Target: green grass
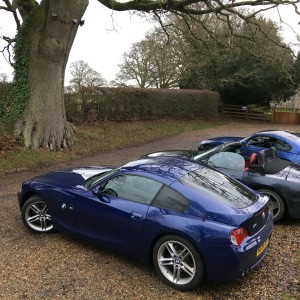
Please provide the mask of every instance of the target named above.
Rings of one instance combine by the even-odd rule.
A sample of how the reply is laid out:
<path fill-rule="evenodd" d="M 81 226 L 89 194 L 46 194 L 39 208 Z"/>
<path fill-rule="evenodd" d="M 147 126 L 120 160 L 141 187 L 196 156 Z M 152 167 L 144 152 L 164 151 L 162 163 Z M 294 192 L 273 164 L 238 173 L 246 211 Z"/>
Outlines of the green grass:
<path fill-rule="evenodd" d="M 49 151 L 44 149 L 32 150 L 19 147 L 13 150 L 4 150 L 0 152 L 0 174 L 5 174 L 20 171 L 30 170 L 50 166 L 58 166 L 67 162 L 120 148 L 130 146 L 141 144 L 159 138 L 196 130 L 201 130 L 222 125 L 220 122 L 186 121 L 166 120 L 161 121 L 156 121 L 122 122 L 116 123 L 110 122 L 91 124 L 82 124 L 76 126 L 75 140 L 75 144 L 72 149 L 56 152 Z"/>

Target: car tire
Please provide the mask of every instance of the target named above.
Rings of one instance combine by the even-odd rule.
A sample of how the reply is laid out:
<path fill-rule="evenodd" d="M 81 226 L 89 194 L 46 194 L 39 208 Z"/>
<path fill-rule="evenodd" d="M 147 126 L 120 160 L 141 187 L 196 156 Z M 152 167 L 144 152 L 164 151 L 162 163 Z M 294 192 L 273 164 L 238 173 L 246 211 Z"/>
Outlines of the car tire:
<path fill-rule="evenodd" d="M 23 223 L 25 224 L 28 229 L 34 233 L 49 233 L 54 232 L 53 224 L 51 215 L 49 214 L 48 207 L 45 201 L 41 197 L 34 195 L 27 200 L 23 206 L 21 210 L 21 214 Z"/>
<path fill-rule="evenodd" d="M 266 189 L 260 189 L 262 190 L 257 190 L 260 192 L 268 196 L 270 196 L 269 197 L 271 201 L 273 217 L 273 222 L 275 223 L 282 219 L 285 215 L 286 211 L 285 204 L 281 196 L 276 193 L 276 192 Z"/>
<path fill-rule="evenodd" d="M 203 262 L 196 248 L 186 239 L 176 235 L 167 235 L 160 238 L 155 245 L 153 251 L 153 259 L 155 268 L 160 278 L 168 285 L 176 289 L 183 291 L 194 289 L 197 286 L 204 280 L 204 267 Z"/>

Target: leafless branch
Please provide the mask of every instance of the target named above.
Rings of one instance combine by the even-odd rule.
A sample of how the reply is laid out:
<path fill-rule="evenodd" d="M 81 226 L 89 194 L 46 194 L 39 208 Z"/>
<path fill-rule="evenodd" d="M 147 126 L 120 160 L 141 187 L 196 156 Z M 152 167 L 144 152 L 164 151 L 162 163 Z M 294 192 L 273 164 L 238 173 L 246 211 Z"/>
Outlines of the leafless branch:
<path fill-rule="evenodd" d="M 6 5 L 6 7 L 2 6 L 0 6 L 0 9 L 3 9 L 7 11 L 12 12 L 14 18 L 16 23 L 17 29 L 19 29 L 21 25 L 21 24 L 16 11 L 12 6 L 10 2 L 11 1 L 5 0 L 3 0 Z"/>
<path fill-rule="evenodd" d="M 5 60 L 11 65 L 12 65 L 12 54 L 11 54 L 14 42 L 15 42 L 15 39 L 12 39 L 8 37 L 4 36 L 1 38 L 7 43 L 0 51 L 2 54 Z M 6 52 L 8 55 L 8 59 L 5 54 Z"/>

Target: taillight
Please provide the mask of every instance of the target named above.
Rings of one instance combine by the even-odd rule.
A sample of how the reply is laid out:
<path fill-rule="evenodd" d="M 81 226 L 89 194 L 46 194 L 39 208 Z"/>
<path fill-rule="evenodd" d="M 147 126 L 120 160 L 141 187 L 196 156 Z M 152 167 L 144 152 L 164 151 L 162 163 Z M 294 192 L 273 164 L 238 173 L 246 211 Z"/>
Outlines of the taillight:
<path fill-rule="evenodd" d="M 233 230 L 232 230 L 230 235 L 231 241 L 234 245 L 239 246 L 248 235 L 249 237 L 249 233 L 247 229 L 245 228 L 238 228 Z"/>

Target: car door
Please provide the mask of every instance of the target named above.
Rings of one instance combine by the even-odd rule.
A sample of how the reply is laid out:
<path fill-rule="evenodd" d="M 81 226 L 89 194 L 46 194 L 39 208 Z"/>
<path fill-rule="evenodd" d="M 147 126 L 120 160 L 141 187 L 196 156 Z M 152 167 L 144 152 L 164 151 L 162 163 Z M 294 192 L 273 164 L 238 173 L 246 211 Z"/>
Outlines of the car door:
<path fill-rule="evenodd" d="M 112 178 L 89 191 L 88 194 L 77 202 L 76 211 L 76 221 L 77 229 L 80 234 L 96 240 L 101 241 L 116 247 L 125 247 L 134 244 L 143 230 L 144 222 L 146 218 L 149 205 L 161 187 L 161 183 L 144 177 L 132 175 L 120 175 Z"/>

